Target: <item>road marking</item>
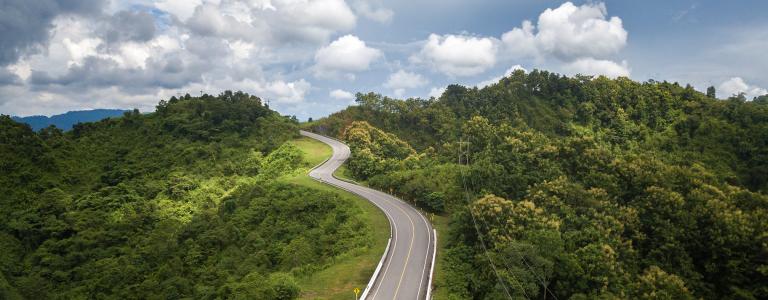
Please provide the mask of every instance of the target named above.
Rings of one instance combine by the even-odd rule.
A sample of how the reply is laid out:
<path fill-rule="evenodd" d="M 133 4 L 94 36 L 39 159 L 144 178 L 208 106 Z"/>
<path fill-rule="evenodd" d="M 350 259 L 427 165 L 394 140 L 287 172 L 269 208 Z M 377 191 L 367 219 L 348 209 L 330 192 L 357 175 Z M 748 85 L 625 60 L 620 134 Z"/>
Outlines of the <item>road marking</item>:
<path fill-rule="evenodd" d="M 333 143 L 339 141 L 315 134 L 310 134 L 320 138 L 314 138 L 331 145 L 333 152 L 331 159 L 326 162 L 331 169 L 330 173 L 325 172 L 321 175 L 317 174 L 318 177 L 330 176 L 328 181 L 322 180 L 332 185 L 360 196 L 366 199 L 380 208 L 388 218 L 390 222 L 391 237 L 395 240 L 392 246 L 384 272 L 377 284 L 372 298 L 375 299 L 382 285 L 390 267 L 396 251 L 398 237 L 397 234 L 397 226 L 394 219 L 388 210 L 383 209 L 384 203 L 395 206 L 399 210 L 407 217 L 411 225 L 411 239 L 405 262 L 394 295 L 393 299 L 397 299 L 397 296 L 405 275 L 412 252 L 416 234 L 415 225 L 412 217 L 403 207 L 407 208 L 419 215 L 426 227 L 428 239 L 427 249 L 418 287 L 416 299 L 420 296 L 421 291 L 429 255 L 429 248 L 432 244 L 433 237 L 430 230 L 430 225 L 421 213 L 403 201 L 393 196 L 380 191 L 345 182 L 337 179 L 333 176 L 333 172 L 347 159 L 340 159 L 344 156 L 349 156 L 348 148 L 345 149 Z M 362 194 L 368 194 L 371 198 Z M 380 201 L 383 203 L 376 203 Z"/>
<path fill-rule="evenodd" d="M 415 236 L 415 226 L 412 219 L 409 214 L 398 205 L 395 205 L 399 210 L 405 214 L 411 224 L 412 230 L 412 234 L 408 252 L 403 268 L 393 299 L 397 299 L 397 295 L 407 268 L 408 262 L 411 255 L 413 243 Z"/>
<path fill-rule="evenodd" d="M 421 289 L 423 282 L 425 271 L 426 273 L 427 262 L 429 258 L 429 248 L 431 244 L 432 246 L 431 240 L 432 242 L 432 235 L 430 231 L 429 232 L 430 227 L 425 218 L 420 212 L 419 215 L 421 217 L 425 224 L 427 231 L 428 240 L 427 249 L 425 256 L 424 265 L 419 283 L 417 294 L 417 299 L 419 299 Z M 428 285 L 427 289 L 431 288 Z M 435 246 L 436 246 L 436 241 L 434 242 Z M 432 300 L 430 299 L 425 299 L 428 300 Z M 432 263 L 434 264 L 434 260 Z"/>
<path fill-rule="evenodd" d="M 390 221 L 391 227 L 391 228 L 394 227 L 393 234 L 393 239 L 394 241 L 390 255 L 390 257 L 394 257 L 394 254 L 396 250 L 397 240 L 397 226 L 393 219 L 386 210 L 382 209 L 390 218 L 391 222 Z M 380 278 L 385 278 L 392 260 L 393 259 L 388 259 L 387 262 L 384 272 Z M 384 280 L 380 280 L 378 284 L 376 285 L 376 289 L 373 295 L 372 299 L 376 299 L 376 297 L 383 281 Z"/>

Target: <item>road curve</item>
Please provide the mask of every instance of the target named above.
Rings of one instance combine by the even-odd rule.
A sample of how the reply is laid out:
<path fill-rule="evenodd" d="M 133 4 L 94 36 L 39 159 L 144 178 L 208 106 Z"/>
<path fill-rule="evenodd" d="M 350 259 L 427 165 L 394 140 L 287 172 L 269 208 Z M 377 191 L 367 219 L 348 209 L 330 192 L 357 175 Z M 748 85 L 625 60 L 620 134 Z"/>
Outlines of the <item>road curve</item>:
<path fill-rule="evenodd" d="M 434 239 L 432 227 L 424 216 L 416 209 L 398 198 L 382 192 L 337 179 L 332 173 L 350 157 L 350 150 L 348 146 L 334 139 L 301 130 L 301 135 L 318 140 L 332 147 L 333 151 L 332 157 L 310 172 L 310 176 L 323 182 L 359 195 L 378 206 L 387 216 L 390 222 L 391 240 L 389 250 L 383 260 L 380 271 L 372 281 L 366 299 L 382 300 L 401 299 L 425 299 L 427 294 L 429 282 L 430 270 L 432 264 Z"/>

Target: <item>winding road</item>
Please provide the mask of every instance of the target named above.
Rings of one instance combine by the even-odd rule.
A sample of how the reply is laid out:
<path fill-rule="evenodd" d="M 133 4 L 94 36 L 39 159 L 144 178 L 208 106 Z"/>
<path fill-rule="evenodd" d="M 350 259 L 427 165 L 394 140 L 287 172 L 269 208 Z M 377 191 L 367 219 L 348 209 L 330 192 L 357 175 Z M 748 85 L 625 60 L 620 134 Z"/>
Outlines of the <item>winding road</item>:
<path fill-rule="evenodd" d="M 315 139 L 331 146 L 333 150 L 333 154 L 331 158 L 311 171 L 309 175 L 315 179 L 358 195 L 368 200 L 380 208 L 386 215 L 390 223 L 391 239 L 381 261 L 368 286 L 363 292 L 360 299 L 415 299 L 426 299 L 430 291 L 432 268 L 434 261 L 434 244 L 435 234 L 429 222 L 418 210 L 401 200 L 388 194 L 338 179 L 332 173 L 350 157 L 350 150 L 348 146 L 334 139 L 301 130 L 301 135 Z"/>

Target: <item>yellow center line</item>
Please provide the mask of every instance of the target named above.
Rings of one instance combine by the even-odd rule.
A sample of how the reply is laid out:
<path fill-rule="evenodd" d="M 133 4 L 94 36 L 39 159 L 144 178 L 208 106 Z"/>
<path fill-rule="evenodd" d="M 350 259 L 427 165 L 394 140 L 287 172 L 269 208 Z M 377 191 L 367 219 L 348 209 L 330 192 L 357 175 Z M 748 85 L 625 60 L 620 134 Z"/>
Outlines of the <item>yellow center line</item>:
<path fill-rule="evenodd" d="M 392 249 L 389 255 L 390 257 L 387 261 L 384 271 L 383 275 L 381 276 L 382 280 L 380 280 L 378 285 L 375 285 L 376 289 L 373 295 L 372 299 L 376 299 L 377 294 L 380 289 L 382 284 L 383 278 L 386 278 L 387 273 L 390 267 L 392 261 L 391 257 L 395 257 L 394 256 L 394 252 L 397 246 L 398 237 L 397 234 L 397 226 L 394 220 L 388 212 L 382 208 L 382 211 L 386 214 L 390 221 L 390 230 L 392 230 L 393 244 L 391 248 Z"/>
<path fill-rule="evenodd" d="M 408 252 L 403 269 L 394 295 L 393 299 L 397 299 L 397 295 L 407 268 L 408 263 L 412 250 L 412 248 L 415 236 L 415 226 L 412 219 L 409 214 L 398 205 L 399 201 L 395 203 L 395 206 L 408 217 L 409 221 L 411 224 L 412 230 L 411 232 L 412 234 Z"/>

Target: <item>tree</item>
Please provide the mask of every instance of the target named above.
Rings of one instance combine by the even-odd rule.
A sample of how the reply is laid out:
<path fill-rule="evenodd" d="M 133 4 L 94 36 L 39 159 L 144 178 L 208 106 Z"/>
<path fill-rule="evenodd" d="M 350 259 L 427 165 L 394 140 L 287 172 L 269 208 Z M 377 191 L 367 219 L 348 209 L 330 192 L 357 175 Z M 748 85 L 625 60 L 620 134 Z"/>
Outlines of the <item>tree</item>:
<path fill-rule="evenodd" d="M 300 237 L 293 240 L 287 245 L 285 247 L 280 257 L 281 264 L 288 270 L 308 264 L 313 263 L 316 259 L 315 251 L 312 244 L 304 237 Z"/>
<path fill-rule="evenodd" d="M 270 275 L 269 281 L 271 288 L 274 292 L 275 298 L 273 299 L 280 300 L 287 300 L 294 299 L 298 297 L 300 293 L 300 289 L 294 278 L 290 274 L 284 273 L 274 273 Z"/>
<path fill-rule="evenodd" d="M 657 300 L 688 299 L 695 299 L 686 286 L 684 281 L 676 275 L 668 273 L 656 266 L 651 266 L 644 271 L 633 284 L 632 289 L 632 298 L 639 299 Z"/>
<path fill-rule="evenodd" d="M 706 91 L 706 96 L 710 98 L 716 98 L 716 90 L 714 86 L 709 86 Z"/>

